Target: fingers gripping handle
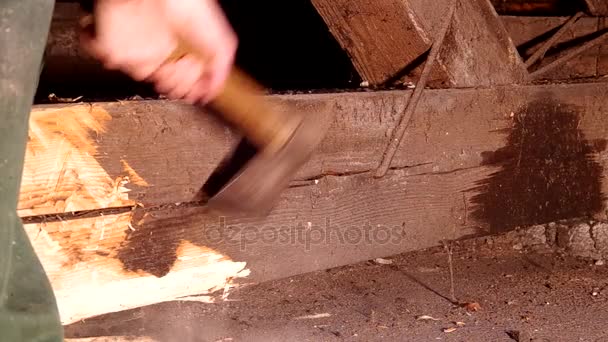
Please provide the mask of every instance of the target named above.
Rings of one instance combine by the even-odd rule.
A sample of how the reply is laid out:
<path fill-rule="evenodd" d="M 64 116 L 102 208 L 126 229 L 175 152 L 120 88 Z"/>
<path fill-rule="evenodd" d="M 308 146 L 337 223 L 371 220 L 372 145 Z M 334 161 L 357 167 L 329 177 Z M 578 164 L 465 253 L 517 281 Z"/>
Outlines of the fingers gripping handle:
<path fill-rule="evenodd" d="M 208 105 L 230 123 L 238 129 L 253 143 L 264 150 L 279 148 L 287 141 L 299 123 L 300 119 L 295 113 L 287 115 L 263 100 L 263 88 L 254 80 L 234 66 L 227 78 L 221 91 Z M 176 61 L 192 51 L 185 44 L 181 43 L 164 62 L 168 63 Z"/>
<path fill-rule="evenodd" d="M 208 105 L 212 109 L 218 113 L 221 117 L 237 129 L 254 144 L 264 151 L 272 151 L 283 146 L 293 133 L 301 121 L 301 117 L 295 113 L 288 114 L 280 110 L 263 99 L 263 88 L 254 80 L 234 66 L 221 91 Z M 198 58 L 205 58 L 195 53 L 182 41 L 163 63 L 173 62 L 188 54 L 197 55 Z M 80 22 L 82 29 L 94 33 L 96 28 L 93 15 L 87 15 Z"/>

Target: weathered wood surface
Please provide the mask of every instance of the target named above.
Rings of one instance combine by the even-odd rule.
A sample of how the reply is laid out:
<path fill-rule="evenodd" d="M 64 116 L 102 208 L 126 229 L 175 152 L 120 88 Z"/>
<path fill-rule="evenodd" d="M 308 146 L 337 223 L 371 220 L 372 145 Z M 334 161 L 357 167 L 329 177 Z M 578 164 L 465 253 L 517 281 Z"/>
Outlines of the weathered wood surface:
<path fill-rule="evenodd" d="M 598 58 L 597 71 L 598 75 L 608 75 L 608 57 L 604 57 L 602 58 Z M 599 29 L 604 30 L 608 29 L 608 17 L 599 18 Z M 608 44 L 601 44 L 599 48 L 599 56 L 608 56 Z"/>
<path fill-rule="evenodd" d="M 396 171 L 378 181 L 366 174 L 347 176 L 327 176 L 308 186 L 289 189 L 271 215 L 267 219 L 239 218 L 220 218 L 206 212 L 205 208 L 182 208 L 153 211 L 140 210 L 121 214 L 38 224 L 27 224 L 26 229 L 54 287 L 63 323 L 69 323 L 95 315 L 127 309 L 169 300 L 188 299 L 211 301 L 227 286 L 270 280 L 436 245 L 443 239 L 454 239 L 477 233 L 476 225 L 465 225 L 463 192 L 475 185 L 475 181 L 488 176 L 492 169 L 475 169 L 455 172 L 449 175 L 423 175 L 407 177 L 405 171 Z"/>
<path fill-rule="evenodd" d="M 378 2 L 341 0 L 337 1 L 313 0 L 313 4 L 323 18 L 331 32 L 341 45 L 350 55 L 354 65 L 363 79 L 374 85 L 382 84 L 392 78 L 403 70 L 429 49 L 433 39 L 420 25 L 420 19 L 416 18 L 408 2 L 397 0 L 390 0 Z M 449 76 L 440 68 L 433 68 L 433 80 L 445 80 Z"/>
<path fill-rule="evenodd" d="M 451 47 L 443 55 L 444 61 L 433 74 L 433 87 L 450 86 L 441 82 L 449 76 L 442 73 L 441 68 L 452 70 L 453 76 L 463 82 L 451 86 L 467 86 L 486 82 L 509 83 L 510 78 L 502 76 L 518 74 L 517 83 L 521 74 L 519 61 L 502 66 L 496 62 L 517 54 L 512 46 L 517 46 L 524 57 L 530 56 L 553 32 L 567 20 L 567 16 L 542 17 L 500 16 L 497 20 L 490 9 L 481 2 L 464 2 L 456 17 L 457 25 L 452 31 Z M 446 8 L 448 1 L 444 0 L 439 4 L 421 0 L 412 0 L 404 5 L 401 1 L 396 6 L 408 6 L 410 16 L 398 16 L 395 20 L 412 22 L 416 19 L 416 28 L 399 35 L 382 34 L 383 30 L 372 27 L 375 20 L 380 22 L 375 26 L 387 29 L 391 25 L 403 28 L 408 25 L 384 20 L 380 12 L 373 16 L 368 12 L 350 16 L 348 21 L 330 10 L 338 6 L 339 2 L 319 5 L 319 9 L 327 7 L 328 14 L 342 25 L 350 24 L 354 30 L 333 31 L 335 37 L 354 47 L 351 56 L 356 66 L 360 59 L 359 74 L 382 75 L 381 68 L 386 68 L 386 75 L 393 75 L 429 48 L 443 17 L 436 15 L 437 7 Z M 56 10 L 47 45 L 45 77 L 49 79 L 68 77 L 75 80 L 83 78 L 112 81 L 125 81 L 121 75 L 103 69 L 99 64 L 80 49 L 76 32 L 77 8 L 62 3 Z M 556 71 L 546 75 L 545 79 L 563 79 L 595 76 L 607 74 L 606 47 L 602 46 L 588 51 Z M 550 62 L 554 53 L 590 39 L 593 32 L 605 28 L 605 17 L 583 17 L 575 24 L 572 32 L 567 33 L 549 53 L 547 58 L 534 69 Z M 352 44 L 352 33 L 372 45 L 366 46 Z M 422 69 L 418 65 L 407 80 L 415 82 Z M 484 31 L 473 39 L 465 39 L 467 35 L 484 27 Z M 421 35 L 411 37 L 404 43 L 400 40 L 415 31 Z M 511 67 L 516 69 L 511 73 L 497 72 L 496 67 L 504 71 Z M 475 11 L 484 14 L 477 16 L 465 15 Z M 348 2 L 346 6 L 356 6 L 358 2 Z M 499 44 L 500 48 L 487 48 L 493 44 Z M 407 49 L 398 48 L 404 44 L 409 44 Z M 411 45 L 417 42 L 423 44 L 418 47 Z M 472 59 L 468 54 L 475 52 Z M 383 2 L 387 7 L 391 2 Z M 459 12 L 465 13 L 459 17 Z"/>
<path fill-rule="evenodd" d="M 458 1 L 452 27 L 447 36 L 445 46 L 439 60 L 450 77 L 450 87 L 482 87 L 522 83 L 526 79 L 527 71 L 509 35 L 491 4 L 488 0 Z M 421 24 L 429 34 L 435 37 L 445 17 L 437 13 L 447 9 L 453 0 L 428 1 L 424 0 L 411 0 L 411 7 L 421 20 Z"/>
<path fill-rule="evenodd" d="M 36 106 L 31 114 L 30 133 L 19 205 L 20 217 L 133 205 L 139 202 L 146 207 L 166 204 L 196 201 L 198 192 L 213 169 L 237 141 L 233 133 L 196 108 L 171 101 L 136 101 L 119 103 L 65 104 Z M 601 104 L 607 85 L 581 84 L 494 88 L 482 90 L 429 90 L 422 95 L 421 102 L 392 165 L 396 168 L 406 168 L 409 173 L 445 172 L 482 165 L 482 152 L 496 150 L 504 145 L 506 135 L 495 133 L 512 125 L 510 113 L 516 112 L 532 98 L 541 98 L 547 93 L 562 102 L 586 106 L 585 98 L 594 97 Z M 314 179 L 325 175 L 364 172 L 375 168 L 379 162 L 380 154 L 412 91 L 385 91 L 353 93 L 272 96 L 278 105 L 289 105 L 322 118 L 330 114 L 334 116 L 327 135 L 313 157 L 297 175 L 298 180 Z M 579 129 L 594 139 L 602 137 L 606 123 L 602 120 L 588 120 L 593 117 L 586 113 Z"/>
<path fill-rule="evenodd" d="M 213 302 L 212 292 L 226 289 L 234 278 L 247 276 L 246 262 L 237 262 L 210 248 L 179 240 L 169 241 L 164 240 L 154 241 L 157 237 L 150 235 L 159 231 L 144 231 L 153 244 L 137 252 L 156 258 L 169 258 L 164 260 L 152 260 L 156 262 L 169 262 L 172 270 L 160 277 L 150 270 L 130 269 L 126 266 L 130 262 L 137 262 L 137 255 L 124 264 L 117 253 L 129 253 L 128 246 L 123 246 L 129 234 L 136 232 L 148 217 L 138 217 L 131 213 L 106 215 L 74 220 L 25 225 L 26 230 L 40 259 L 51 281 L 57 300 L 62 322 L 67 324 L 99 314 L 114 312 L 166 301 L 180 299 Z M 167 225 L 166 229 L 172 234 L 179 234 L 185 227 Z M 165 255 L 157 251 L 170 248 L 172 255 Z"/>
<path fill-rule="evenodd" d="M 371 84 L 383 84 L 388 81 L 398 80 L 409 73 L 416 80 L 421 71 L 420 63 L 424 61 L 425 54 L 436 37 L 440 21 L 445 19 L 445 14 L 452 0 L 440 1 L 415 1 L 407 2 L 394 0 L 386 1 L 339 1 L 313 0 L 313 3 L 342 47 L 348 52 L 361 76 Z M 488 0 L 475 0 L 473 1 L 461 1 L 457 6 L 454 21 L 437 64 L 432 72 L 429 84 L 438 87 L 470 87 L 523 82 L 526 71 L 506 32 Z"/>
<path fill-rule="evenodd" d="M 570 17 L 527 17 L 503 16 L 501 18 L 514 43 L 524 57 L 529 57 L 567 21 Z M 608 72 L 604 66 L 608 64 L 608 51 L 603 45 L 588 50 L 559 68 L 543 76 L 543 79 L 556 80 L 602 76 Z M 597 32 L 603 27 L 604 18 L 584 17 L 578 20 L 569 31 L 565 33 L 547 53 L 545 59 L 533 66 L 531 70 L 540 68 L 550 63 L 565 50 L 575 47 L 597 36 Z"/>
<path fill-rule="evenodd" d="M 440 241 L 573 217 L 604 214 L 608 184 L 603 180 L 608 157 L 606 150 L 608 84 L 590 84 L 500 87 L 480 90 L 435 90 L 425 92 L 391 171 L 384 179 L 374 179 L 372 173 L 386 140 L 411 91 L 271 96 L 280 104 L 311 110 L 312 115 L 331 119 L 329 133 L 314 157 L 298 175 L 299 180 L 282 195 L 277 207 L 268 218 L 235 217 L 219 218 L 192 201 L 212 168 L 235 141 L 233 134 L 200 112 L 179 103 L 163 101 L 37 106 L 33 110 L 20 207 L 21 216 L 60 213 L 61 217 L 26 217 L 26 229 L 57 293 L 64 323 L 99 314 L 180 298 L 212 301 L 222 297 L 222 289 L 244 283 L 264 281 L 437 245 Z M 91 212 L 80 218 L 62 212 L 127 206 L 144 203 L 134 210 Z"/>
<path fill-rule="evenodd" d="M 608 3 L 604 0 L 584 0 L 587 6 L 587 8 L 590 14 L 600 16 L 608 16 Z"/>

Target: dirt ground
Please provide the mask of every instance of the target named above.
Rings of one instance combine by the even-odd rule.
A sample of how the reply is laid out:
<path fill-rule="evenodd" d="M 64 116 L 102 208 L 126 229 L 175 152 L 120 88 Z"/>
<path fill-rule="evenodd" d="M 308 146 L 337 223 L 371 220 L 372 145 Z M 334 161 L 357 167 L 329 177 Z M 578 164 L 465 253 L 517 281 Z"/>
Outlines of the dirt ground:
<path fill-rule="evenodd" d="M 454 294 L 460 303 L 478 303 L 467 308 L 451 302 L 450 270 L 447 249 L 436 248 L 319 272 L 231 290 L 228 303 L 212 304 L 185 302 L 172 302 L 93 319 L 66 327 L 67 338 L 121 335 L 148 336 L 157 341 L 364 341 L 384 340 L 413 341 L 608 341 L 608 266 L 597 260 L 579 258 L 546 250 L 526 251 L 508 241 L 479 239 L 461 242 L 453 246 Z"/>

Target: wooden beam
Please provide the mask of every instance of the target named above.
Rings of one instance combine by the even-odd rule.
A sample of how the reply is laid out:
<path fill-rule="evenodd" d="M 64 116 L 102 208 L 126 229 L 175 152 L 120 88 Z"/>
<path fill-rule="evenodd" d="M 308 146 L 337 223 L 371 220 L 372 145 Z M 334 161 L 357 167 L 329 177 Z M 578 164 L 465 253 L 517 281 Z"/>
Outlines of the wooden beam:
<path fill-rule="evenodd" d="M 104 83 L 109 87 L 118 82 L 124 84 L 129 81 L 124 75 L 103 69 L 99 63 L 86 55 L 79 46 L 75 28 L 79 12 L 77 5 L 64 3 L 57 6 L 51 28 L 47 45 L 44 79 L 65 79 L 64 83 L 90 83 L 99 86 Z M 499 17 L 504 27 L 505 31 L 494 23 L 490 12 L 486 6 L 483 17 L 490 22 L 482 23 L 479 18 L 469 21 L 468 25 L 487 26 L 491 31 L 487 31 L 475 39 L 463 40 L 457 47 L 451 47 L 452 51 L 460 49 L 458 54 L 463 55 L 472 51 L 487 51 L 489 35 L 513 40 L 505 48 L 510 51 L 512 45 L 516 46 L 523 57 L 527 57 L 537 50 L 543 42 L 567 20 L 568 16 L 555 16 L 549 17 L 503 16 Z M 443 17 L 435 15 L 437 3 L 420 0 L 413 0 L 404 5 L 410 7 L 422 36 L 428 38 L 423 48 L 406 59 L 402 53 L 410 53 L 414 48 L 396 50 L 389 54 L 381 54 L 380 51 L 398 46 L 400 42 L 391 42 L 385 47 L 386 34 L 381 37 L 376 29 L 362 32 L 380 36 L 368 40 L 373 44 L 379 45 L 368 48 L 373 51 L 366 54 L 364 50 L 357 50 L 364 65 L 397 65 L 401 62 L 408 63 L 428 49 Z M 548 80 L 559 80 L 600 76 L 608 74 L 608 48 L 601 46 L 584 53 L 557 70 L 544 76 Z M 606 29 L 606 18 L 584 17 L 578 20 L 572 31 L 565 34 L 549 52 L 547 58 L 534 68 L 541 67 L 553 60 L 555 53 L 589 39 L 593 32 Z M 455 72 L 460 71 L 456 78 L 463 80 L 462 86 L 479 82 L 494 82 L 493 78 L 502 75 L 486 68 L 494 67 L 495 62 L 504 57 L 487 55 L 487 59 L 493 63 L 465 64 L 466 68 L 448 67 Z M 441 65 L 431 74 L 432 87 L 443 87 L 450 84 L 442 83 L 441 68 Z M 401 81 L 416 81 L 422 67 L 415 67 L 410 76 Z M 475 29 L 460 21 L 460 36 Z M 344 40 L 351 36 L 344 31 L 335 31 L 336 36 L 344 35 Z M 406 44 L 414 44 L 419 36 L 414 36 Z M 441 64 L 445 66 L 459 59 L 446 60 Z M 393 35 L 393 39 L 400 40 L 406 35 Z M 379 70 L 360 71 L 358 72 L 374 74 Z M 466 2 L 464 6 L 471 7 L 476 2 Z M 471 79 L 472 75 L 482 75 L 480 79 Z M 498 54 L 502 49 L 490 49 Z M 363 20 L 363 25 L 374 22 Z M 503 83 L 509 84 L 508 79 L 504 79 Z M 387 26 L 389 22 L 378 23 Z M 406 20 L 403 15 L 398 20 Z M 396 69 L 386 75 L 399 71 Z M 95 83 L 87 81 L 94 79 Z M 472 68 L 478 71 L 471 72 Z"/>
<path fill-rule="evenodd" d="M 598 16 L 608 16 L 608 4 L 606 1 L 602 0 L 585 0 L 586 5 L 588 10 L 590 14 Z"/>
<path fill-rule="evenodd" d="M 233 133 L 196 108 L 171 101 L 133 101 L 108 103 L 40 105 L 33 108 L 30 120 L 30 140 L 27 147 L 21 195 L 18 207 L 21 217 L 136 205 L 140 203 L 145 207 L 196 201 L 198 192 L 215 167 L 237 142 Z M 582 92 L 592 94 L 603 91 L 604 85 L 587 84 L 578 86 L 503 87 L 485 90 L 429 90 L 422 95 L 418 113 L 413 117 L 402 146 L 396 154 L 392 168 L 408 167 L 411 174 L 431 172 L 449 172 L 455 169 L 480 166 L 483 160 L 482 152 L 501 148 L 505 137 L 492 131 L 509 127 L 511 120 L 507 115 L 516 111 L 532 97 L 548 92 L 564 102 L 576 104 L 581 100 L 574 95 Z M 313 157 L 296 176 L 300 182 L 326 175 L 364 172 L 377 167 L 382 150 L 410 96 L 412 91 L 371 92 L 304 95 L 278 95 L 269 97 L 279 106 L 292 106 L 323 118 L 331 113 L 334 117 L 327 135 Z M 599 138 L 605 123 L 601 120 L 581 126 L 585 133 Z M 519 93 L 525 89 L 525 98 Z"/>
<path fill-rule="evenodd" d="M 535 53 L 542 45 L 548 39 L 570 18 L 566 17 L 527 17 L 503 16 L 501 18 L 514 43 L 524 57 L 528 57 Z M 563 66 L 543 76 L 544 80 L 561 80 L 602 76 L 608 73 L 607 69 L 600 67 L 608 63 L 608 50 L 599 46 L 590 49 L 568 62 Z M 540 68 L 550 63 L 566 51 L 594 38 L 601 29 L 602 18 L 588 17 L 582 17 L 573 25 L 571 29 L 564 33 L 547 53 L 545 58 L 530 69 L 534 70 Z"/>
<path fill-rule="evenodd" d="M 441 244 L 441 240 L 495 232 L 538 223 L 604 213 L 608 185 L 603 180 L 608 159 L 605 137 L 608 131 L 604 110 L 608 104 L 608 83 L 590 84 L 498 87 L 479 90 L 432 90 L 422 94 L 419 115 L 415 115 L 391 171 L 383 179 L 372 178 L 381 151 L 411 91 L 271 96 L 280 105 L 292 105 L 331 120 L 328 136 L 268 218 L 220 217 L 208 212 L 202 203 L 192 201 L 207 175 L 235 140 L 232 133 L 195 109 L 175 102 L 159 101 L 38 106 L 33 109 L 20 210 L 29 236 L 55 288 L 64 324 L 100 314 L 171 300 L 223 301 L 231 288 Z M 86 211 L 75 216 L 68 209 Z"/>
<path fill-rule="evenodd" d="M 573 15 L 584 7 L 583 1 L 577 0 L 570 0 L 566 1 L 560 0 L 491 0 L 492 4 L 495 8 L 497 12 L 503 15 L 530 16 L 556 16 Z"/>
<path fill-rule="evenodd" d="M 346 0 L 335 1 L 321 0 L 313 0 L 313 3 L 340 44 L 351 55 L 354 64 L 362 77 L 373 85 L 381 84 L 398 80 L 409 73 L 409 80 L 415 80 L 421 72 L 420 63 L 424 62 L 424 56 L 437 36 L 438 23 L 443 19 L 451 0 L 435 2 L 390 0 L 386 1 Z M 457 7 L 454 22 L 446 40 L 446 46 L 440 56 L 438 66 L 433 70 L 430 83 L 436 87 L 472 87 L 516 83 L 524 81 L 526 72 L 516 50 L 488 0 L 461 1 Z"/>
<path fill-rule="evenodd" d="M 608 75 L 608 47 L 605 43 L 599 46 L 599 54 L 597 66 L 597 75 Z M 603 31 L 608 29 L 608 17 L 599 18 L 599 23 L 598 28 Z"/>
<path fill-rule="evenodd" d="M 419 25 L 419 19 L 412 18 L 414 15 L 408 3 L 400 0 L 390 0 L 379 2 L 339 0 L 340 1 L 312 0 L 314 5 L 327 24 L 329 29 L 341 45 L 350 55 L 357 70 L 364 80 L 373 85 L 381 84 L 394 77 L 428 50 L 433 40 Z M 447 76 L 443 70 L 435 68 L 433 80 L 446 80 Z"/>
<path fill-rule="evenodd" d="M 368 174 L 349 176 L 327 176 L 310 185 L 289 189 L 271 215 L 267 219 L 213 217 L 203 207 L 170 209 L 154 211 L 138 210 L 126 213 L 46 223 L 27 224 L 26 229 L 43 264 L 56 294 L 62 320 L 65 324 L 96 315 L 128 309 L 169 300 L 201 300 L 210 302 L 221 299 L 227 287 L 270 280 L 436 245 L 443 239 L 455 239 L 476 233 L 476 226 L 462 226 L 463 216 L 453 217 L 452 210 L 462 211 L 464 191 L 475 186 L 474 182 L 489 175 L 492 169 L 472 169 L 445 175 L 425 175 L 406 177 L 406 171 L 396 171 L 380 181 L 373 180 Z"/>
<path fill-rule="evenodd" d="M 21 217 L 139 205 L 146 207 L 199 200 L 198 192 L 215 167 L 237 142 L 233 133 L 196 108 L 171 101 L 134 101 L 107 103 L 42 105 L 35 106 L 31 114 L 30 129 L 21 193 L 18 209 Z M 561 101 L 577 104 L 580 99 L 572 95 L 587 91 L 590 95 L 603 91 L 604 85 L 506 87 L 484 90 L 466 90 L 426 91 L 422 96 L 418 115 L 414 115 L 401 149 L 397 152 L 392 168 L 408 167 L 411 174 L 431 172 L 449 172 L 455 169 L 480 166 L 483 161 L 482 152 L 501 148 L 505 137 L 492 131 L 509 127 L 511 119 L 505 115 L 516 111 L 531 98 L 549 91 Z M 313 157 L 297 175 L 297 180 L 305 181 L 326 175 L 364 172 L 375 168 L 379 162 L 379 153 L 411 95 L 411 91 L 372 92 L 305 95 L 279 95 L 270 97 L 277 105 L 293 107 L 323 118 L 330 114 L 334 116 L 327 135 Z M 605 125 L 603 121 L 581 126 L 585 133 L 597 137 Z M 520 89 L 525 89 L 526 97 L 521 98 Z"/>

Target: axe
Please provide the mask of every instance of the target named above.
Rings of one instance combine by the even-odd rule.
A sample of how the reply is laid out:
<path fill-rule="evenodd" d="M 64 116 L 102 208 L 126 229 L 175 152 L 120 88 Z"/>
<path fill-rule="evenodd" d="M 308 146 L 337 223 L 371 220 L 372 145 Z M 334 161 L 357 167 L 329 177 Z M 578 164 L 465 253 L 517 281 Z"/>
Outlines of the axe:
<path fill-rule="evenodd" d="M 299 169 L 309 160 L 315 148 L 321 141 L 327 129 L 325 122 L 314 115 L 307 114 L 285 106 L 281 108 L 272 104 L 264 98 L 263 87 L 237 67 L 233 67 L 221 92 L 206 106 L 241 135 L 241 141 L 230 155 L 226 157 L 209 177 L 202 190 L 209 209 L 223 213 L 265 215 L 270 212 Z M 176 61 L 191 51 L 186 44 L 181 43 L 167 59 L 165 63 Z M 79 22 L 84 29 L 94 30 L 93 15 L 88 15 Z"/>

